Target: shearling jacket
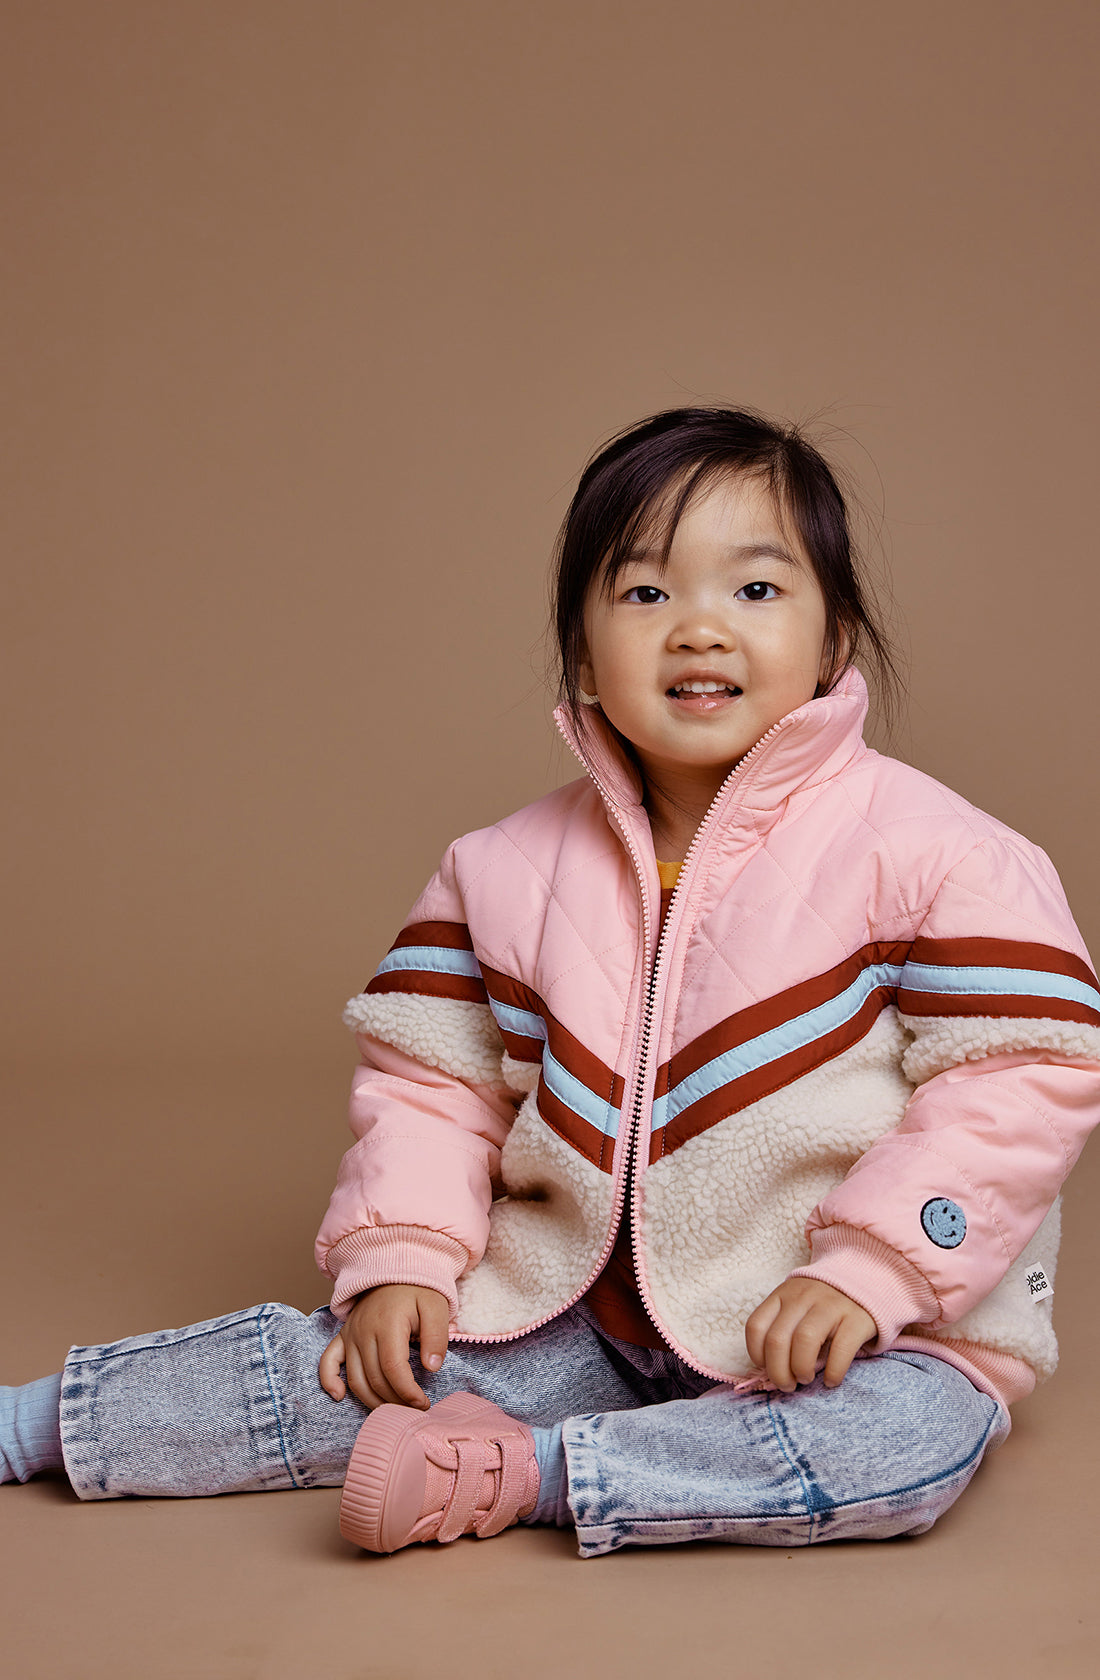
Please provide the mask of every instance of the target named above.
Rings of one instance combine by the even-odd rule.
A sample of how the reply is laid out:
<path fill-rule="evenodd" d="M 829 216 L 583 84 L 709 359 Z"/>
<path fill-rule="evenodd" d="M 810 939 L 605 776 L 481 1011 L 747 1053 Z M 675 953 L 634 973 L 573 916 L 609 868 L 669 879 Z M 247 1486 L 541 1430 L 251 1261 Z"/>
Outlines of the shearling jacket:
<path fill-rule="evenodd" d="M 826 1280 L 864 1306 L 878 1325 L 877 1352 L 921 1336 L 997 1370 L 1014 1397 L 1056 1364 L 1050 1301 L 1058 1241 L 1058 1191 L 1100 1109 L 1100 992 L 1052 865 L 1036 847 L 927 776 L 864 745 L 865 683 L 851 668 L 831 694 L 803 705 L 776 724 L 726 779 L 690 846 L 658 940 L 659 880 L 638 777 L 600 713 L 554 715 L 588 774 L 490 827 L 455 841 L 369 985 L 344 1014 L 362 1049 L 350 1106 L 354 1135 L 316 1245 L 339 1315 L 362 1290 L 388 1281 L 429 1285 L 448 1297 L 458 1338 L 487 1341 L 519 1337 L 580 1298 L 605 1263 L 629 1195 L 639 1292 L 655 1324 L 681 1357 L 719 1382 L 751 1374 L 743 1330 L 751 1310 L 792 1271 Z"/>

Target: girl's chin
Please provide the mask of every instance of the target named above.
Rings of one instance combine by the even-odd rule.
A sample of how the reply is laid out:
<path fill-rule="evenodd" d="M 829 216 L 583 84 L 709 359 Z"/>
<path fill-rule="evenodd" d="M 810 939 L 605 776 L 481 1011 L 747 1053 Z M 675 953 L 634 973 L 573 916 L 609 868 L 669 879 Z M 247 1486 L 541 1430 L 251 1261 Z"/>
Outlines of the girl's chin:
<path fill-rule="evenodd" d="M 708 751 L 707 744 L 700 742 L 692 749 L 660 752 L 646 751 L 638 752 L 646 776 L 658 781 L 687 780 L 697 779 L 701 782 L 713 782 L 718 786 L 749 751 L 755 742 L 722 743 L 719 749 L 716 742 Z"/>

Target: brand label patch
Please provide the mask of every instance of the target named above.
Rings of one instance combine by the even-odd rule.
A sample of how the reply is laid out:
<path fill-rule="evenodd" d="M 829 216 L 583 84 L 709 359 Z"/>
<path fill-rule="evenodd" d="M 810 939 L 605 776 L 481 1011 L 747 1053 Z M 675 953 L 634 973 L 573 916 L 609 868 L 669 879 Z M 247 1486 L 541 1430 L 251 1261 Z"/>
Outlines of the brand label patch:
<path fill-rule="evenodd" d="M 1037 1300 L 1053 1296 L 1053 1288 L 1044 1270 L 1040 1267 L 1033 1267 L 1026 1275 L 1026 1279 L 1029 1289 L 1031 1299 Z"/>

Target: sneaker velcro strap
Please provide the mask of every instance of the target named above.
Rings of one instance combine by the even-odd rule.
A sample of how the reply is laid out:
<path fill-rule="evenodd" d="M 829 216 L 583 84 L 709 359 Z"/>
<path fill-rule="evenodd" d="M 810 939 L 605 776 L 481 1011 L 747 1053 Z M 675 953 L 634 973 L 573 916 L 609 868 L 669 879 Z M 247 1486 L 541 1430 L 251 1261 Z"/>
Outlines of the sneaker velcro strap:
<path fill-rule="evenodd" d="M 528 1503 L 528 1473 L 530 1450 L 526 1439 L 518 1433 L 498 1437 L 495 1442 L 500 1451 L 501 1465 L 495 1498 L 488 1511 L 476 1523 L 476 1534 L 482 1538 L 493 1536 L 515 1522 L 522 1506 Z"/>
<path fill-rule="evenodd" d="M 455 1449 L 457 1464 L 454 1483 L 442 1514 L 436 1537 L 439 1542 L 447 1542 L 457 1538 L 475 1527 L 478 1501 L 484 1482 L 485 1471 L 496 1468 L 494 1461 L 499 1450 L 494 1451 L 495 1444 L 478 1439 L 451 1438 L 449 1444 Z M 491 1508 L 495 1510 L 500 1495 Z"/>

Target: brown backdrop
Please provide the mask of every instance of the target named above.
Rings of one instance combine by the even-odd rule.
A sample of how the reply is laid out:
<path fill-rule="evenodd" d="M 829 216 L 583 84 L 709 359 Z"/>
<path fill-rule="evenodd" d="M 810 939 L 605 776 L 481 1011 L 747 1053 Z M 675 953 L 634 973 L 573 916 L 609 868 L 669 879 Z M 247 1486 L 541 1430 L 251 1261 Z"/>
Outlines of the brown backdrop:
<path fill-rule="evenodd" d="M 5 476 L 6 980 L 0 1039 L 11 1078 L 4 1125 L 7 1380 L 56 1366 L 68 1345 L 210 1314 L 258 1297 L 319 1298 L 308 1249 L 344 1139 L 343 1103 L 351 1056 L 338 1012 L 371 971 L 445 843 L 571 774 L 546 726 L 545 561 L 580 467 L 609 432 L 659 407 L 720 397 L 819 422 L 822 441 L 864 484 L 871 537 L 884 555 L 911 671 L 911 704 L 895 749 L 1046 846 L 1060 869 L 1087 939 L 1100 951 L 1100 890 L 1093 862 L 1097 571 L 1094 561 L 1097 8 L 1074 0 L 932 0 L 928 4 L 610 0 L 403 0 L 394 6 L 338 0 L 49 0 L 4 6 Z M 1074 1181 L 1060 1307 L 1067 1396 L 1086 1377 L 1092 1163 Z M 217 1673 L 284 1673 L 269 1649 L 231 1657 L 223 1639 Z"/>

